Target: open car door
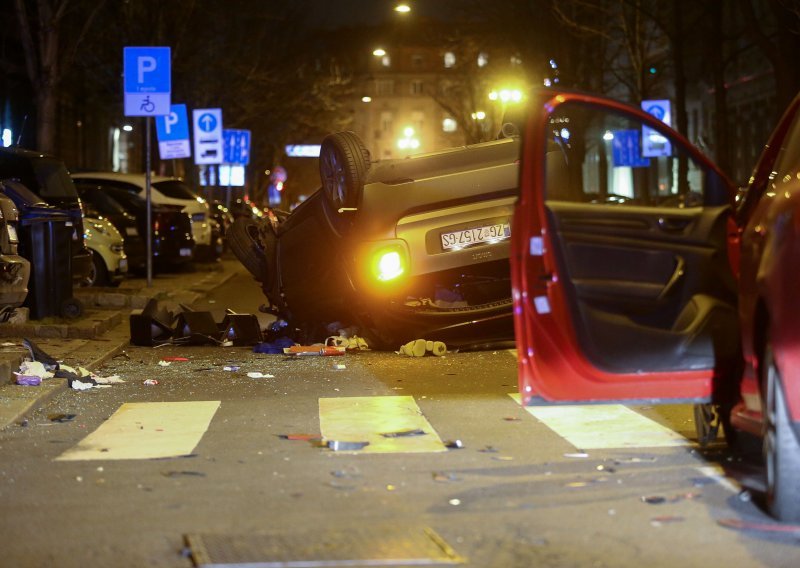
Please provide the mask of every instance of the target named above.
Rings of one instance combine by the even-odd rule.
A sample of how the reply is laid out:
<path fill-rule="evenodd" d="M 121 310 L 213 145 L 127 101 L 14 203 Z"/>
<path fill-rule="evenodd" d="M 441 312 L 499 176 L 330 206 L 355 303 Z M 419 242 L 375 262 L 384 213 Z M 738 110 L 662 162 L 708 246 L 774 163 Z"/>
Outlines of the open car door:
<path fill-rule="evenodd" d="M 512 279 L 521 395 L 525 404 L 584 402 L 710 402 L 716 377 L 729 376 L 740 359 L 735 277 L 731 260 L 738 246 L 738 232 L 733 219 L 734 187 L 719 170 L 677 133 L 647 113 L 610 100 L 575 93 L 551 94 L 543 104 L 534 104 L 526 120 L 520 174 L 520 198 L 515 211 L 512 239 Z"/>

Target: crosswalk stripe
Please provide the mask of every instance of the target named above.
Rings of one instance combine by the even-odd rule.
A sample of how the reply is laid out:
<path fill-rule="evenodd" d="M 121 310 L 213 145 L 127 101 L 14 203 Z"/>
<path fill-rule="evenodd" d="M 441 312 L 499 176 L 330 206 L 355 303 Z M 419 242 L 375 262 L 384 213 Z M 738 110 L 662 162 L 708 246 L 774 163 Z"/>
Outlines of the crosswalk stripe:
<path fill-rule="evenodd" d="M 324 440 L 343 442 L 370 442 L 358 453 L 401 453 L 444 452 L 446 448 L 434 429 L 424 416 L 412 396 L 377 396 L 365 397 L 319 398 L 320 431 Z M 425 434 L 417 435 L 395 435 L 399 433 L 408 433 L 419 429 Z"/>
<path fill-rule="evenodd" d="M 219 406 L 221 401 L 193 401 L 189 402 L 167 402 L 125 403 L 104 423 L 75 446 L 57 457 L 57 461 L 147 459 L 173 457 L 190 454 L 202 438 Z"/>
<path fill-rule="evenodd" d="M 614 404 L 596 404 L 598 405 L 538 406 L 529 406 L 524 409 L 577 448 L 584 449 L 639 448 L 654 447 L 677 447 L 691 444 L 686 438 L 664 426 L 622 405 Z M 521 398 L 517 392 L 508 395 L 519 403 Z"/>

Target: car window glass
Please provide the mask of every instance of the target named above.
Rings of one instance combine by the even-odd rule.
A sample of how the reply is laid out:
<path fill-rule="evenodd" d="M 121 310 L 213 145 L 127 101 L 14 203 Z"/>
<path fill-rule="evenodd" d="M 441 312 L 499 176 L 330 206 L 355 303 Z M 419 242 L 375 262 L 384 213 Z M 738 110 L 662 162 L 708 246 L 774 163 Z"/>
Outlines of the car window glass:
<path fill-rule="evenodd" d="M 727 203 L 728 196 L 723 183 L 713 171 L 706 171 L 691 158 L 677 143 L 646 127 L 637 119 L 581 103 L 570 102 L 559 106 L 549 120 L 546 163 L 546 200 L 631 206 L 687 208 Z"/>
<path fill-rule="evenodd" d="M 125 213 L 125 209 L 105 192 L 101 189 L 93 188 L 85 188 L 78 182 L 77 186 L 84 201 L 90 203 L 100 214 L 108 216 L 115 215 L 120 215 Z"/>
<path fill-rule="evenodd" d="M 785 141 L 778 154 L 774 170 L 776 174 L 774 179 L 778 181 L 786 182 L 796 175 L 800 169 L 800 111 L 795 116 L 784 140 Z"/>
<path fill-rule="evenodd" d="M 39 184 L 38 192 L 44 199 L 53 198 L 76 198 L 77 194 L 72 180 L 66 168 L 62 162 L 46 157 L 41 157 L 33 160 L 33 166 L 37 180 Z"/>
<path fill-rule="evenodd" d="M 168 180 L 154 183 L 153 186 L 159 191 L 167 197 L 178 199 L 189 199 L 193 200 L 197 198 L 197 196 L 188 185 L 178 180 Z"/>

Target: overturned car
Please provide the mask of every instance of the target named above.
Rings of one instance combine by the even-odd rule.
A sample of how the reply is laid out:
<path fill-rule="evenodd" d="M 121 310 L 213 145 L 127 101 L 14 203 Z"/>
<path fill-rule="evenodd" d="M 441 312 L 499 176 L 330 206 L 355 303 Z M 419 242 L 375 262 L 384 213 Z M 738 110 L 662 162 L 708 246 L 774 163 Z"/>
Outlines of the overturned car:
<path fill-rule="evenodd" d="M 264 288 L 268 310 L 313 341 L 325 336 L 332 321 L 355 326 L 377 347 L 395 348 L 402 342 L 421 337 L 468 347 L 513 340 L 509 255 L 512 214 L 517 195 L 519 140 L 515 135 L 484 143 L 397 159 L 371 162 L 369 151 L 353 132 L 339 132 L 324 138 L 320 156 L 321 188 L 289 214 L 271 210 L 265 220 L 237 219 L 228 235 L 231 249 Z"/>

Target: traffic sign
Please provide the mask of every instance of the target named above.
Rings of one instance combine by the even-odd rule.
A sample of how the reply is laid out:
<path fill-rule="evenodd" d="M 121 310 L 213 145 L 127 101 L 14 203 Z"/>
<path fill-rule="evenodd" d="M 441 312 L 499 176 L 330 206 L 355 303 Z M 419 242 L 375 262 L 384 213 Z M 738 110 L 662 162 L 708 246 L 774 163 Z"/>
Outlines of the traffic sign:
<path fill-rule="evenodd" d="M 170 55 L 170 47 L 124 47 L 123 51 L 124 69 L 124 104 L 125 116 L 156 116 L 167 115 L 170 111 L 171 82 Z"/>
<path fill-rule="evenodd" d="M 640 141 L 640 132 L 632 129 L 630 130 L 613 130 L 612 153 L 614 167 L 646 167 L 650 165 L 650 160 L 642 156 Z"/>
<path fill-rule="evenodd" d="M 191 157 L 191 151 L 189 137 L 189 129 L 186 105 L 184 104 L 171 105 L 171 109 L 169 114 L 162 116 L 156 117 L 157 138 L 159 142 L 159 149 L 161 160 L 185 158 Z"/>
<path fill-rule="evenodd" d="M 668 139 L 657 131 L 644 125 L 642 127 L 642 155 L 648 157 L 671 156 L 671 145 Z M 671 104 L 669 100 L 644 100 L 641 104 L 642 109 L 667 125 L 671 125 Z"/>
<path fill-rule="evenodd" d="M 229 164 L 249 165 L 250 145 L 251 133 L 249 130 L 227 129 L 223 129 L 224 147 L 224 162 Z"/>
<path fill-rule="evenodd" d="M 222 110 L 218 108 L 193 109 L 193 124 L 195 164 L 219 164 L 223 162 Z"/>

